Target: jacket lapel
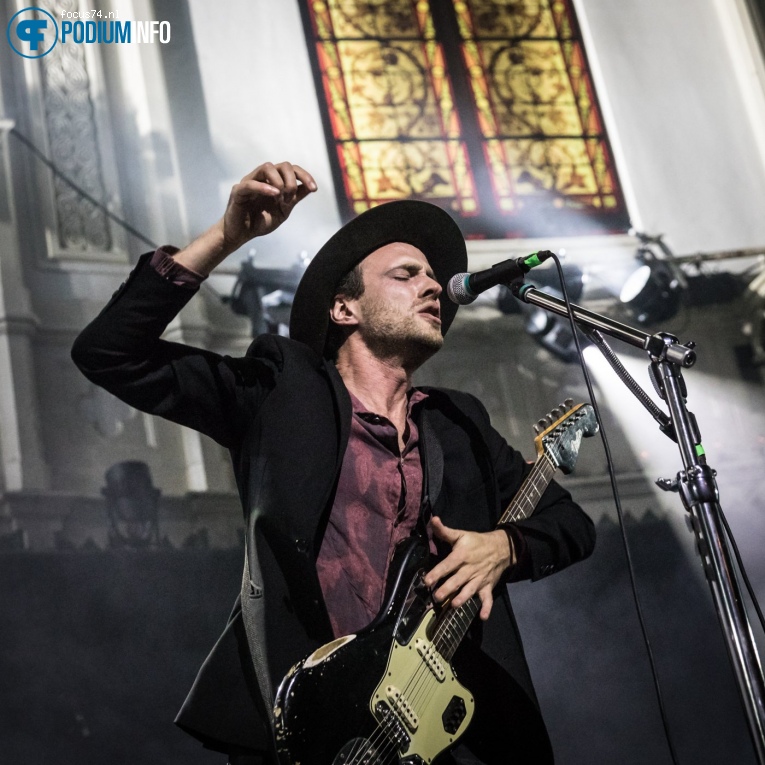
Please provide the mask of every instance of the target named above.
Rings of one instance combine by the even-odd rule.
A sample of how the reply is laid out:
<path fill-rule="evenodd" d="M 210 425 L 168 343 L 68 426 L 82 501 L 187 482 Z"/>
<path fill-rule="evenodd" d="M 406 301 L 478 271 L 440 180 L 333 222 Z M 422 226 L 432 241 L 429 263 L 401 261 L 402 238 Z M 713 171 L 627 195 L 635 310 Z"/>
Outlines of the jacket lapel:
<path fill-rule="evenodd" d="M 422 455 L 423 477 L 423 485 L 425 489 L 423 495 L 423 504 L 425 511 L 429 514 L 436 505 L 442 486 L 444 466 L 444 457 L 443 450 L 433 423 L 434 413 L 426 401 L 421 410 L 418 425 Z"/>

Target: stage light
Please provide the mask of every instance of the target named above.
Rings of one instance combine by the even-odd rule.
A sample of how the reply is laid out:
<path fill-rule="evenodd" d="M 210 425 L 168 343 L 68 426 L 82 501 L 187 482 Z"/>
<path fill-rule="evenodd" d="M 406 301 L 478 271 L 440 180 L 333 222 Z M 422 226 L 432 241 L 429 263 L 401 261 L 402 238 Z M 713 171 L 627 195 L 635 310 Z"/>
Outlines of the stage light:
<path fill-rule="evenodd" d="M 751 255 L 751 251 L 736 251 L 676 257 L 661 238 L 635 233 L 642 243 L 635 256 L 639 264 L 623 284 L 619 297 L 631 316 L 641 325 L 653 325 L 674 317 L 682 305 L 694 307 L 718 304 L 728 302 L 740 296 L 746 284 L 739 274 L 723 271 L 706 269 L 706 262 Z M 658 246 L 662 253 L 661 258 L 655 254 L 650 246 Z"/>
<path fill-rule="evenodd" d="M 576 347 L 569 320 L 539 308 L 519 301 L 504 287 L 498 299 L 498 307 L 504 314 L 521 313 L 525 316 L 525 329 L 534 340 L 557 358 L 565 362 L 574 362 L 577 357 Z M 558 273 L 556 268 L 547 267 L 535 270 L 528 274 L 524 281 L 559 299 L 563 299 Z M 562 269 L 569 298 L 573 302 L 579 300 L 583 292 L 584 275 L 581 269 L 572 264 L 563 264 Z M 583 345 L 590 342 L 580 335 L 580 340 Z"/>
<path fill-rule="evenodd" d="M 577 358 L 576 346 L 568 318 L 556 315 L 536 307 L 526 306 L 531 309 L 527 317 L 526 330 L 532 338 L 557 358 L 567 363 L 575 362 Z M 558 298 L 563 299 L 558 272 L 555 268 L 538 269 L 529 274 L 526 281 Z M 583 291 L 584 275 L 581 269 L 574 264 L 561 264 L 569 300 L 574 303 L 581 298 Z M 588 341 L 581 335 L 580 340 L 582 346 Z"/>
<path fill-rule="evenodd" d="M 554 315 L 542 309 L 535 308 L 527 320 L 525 328 L 531 337 L 556 357 L 565 362 L 574 362 L 577 358 L 577 351 L 569 321 L 562 317 Z M 548 294 L 555 294 L 555 290 L 547 289 Z M 555 297 L 561 297 L 559 292 Z M 584 337 L 580 340 L 584 344 Z"/>
<path fill-rule="evenodd" d="M 651 324 L 671 318 L 677 313 L 681 303 L 682 285 L 674 266 L 663 260 L 658 260 L 648 248 L 641 248 L 636 257 L 642 263 L 626 280 L 620 292 L 620 300 L 639 324 Z"/>
<path fill-rule="evenodd" d="M 241 262 L 240 271 L 230 296 L 223 296 L 222 301 L 230 306 L 235 313 L 249 317 L 251 324 L 251 333 L 253 338 L 262 333 L 288 334 L 289 314 L 296 289 L 308 261 L 305 253 L 301 253 L 299 261 L 288 269 L 271 269 L 255 267 L 253 250 L 250 258 Z"/>

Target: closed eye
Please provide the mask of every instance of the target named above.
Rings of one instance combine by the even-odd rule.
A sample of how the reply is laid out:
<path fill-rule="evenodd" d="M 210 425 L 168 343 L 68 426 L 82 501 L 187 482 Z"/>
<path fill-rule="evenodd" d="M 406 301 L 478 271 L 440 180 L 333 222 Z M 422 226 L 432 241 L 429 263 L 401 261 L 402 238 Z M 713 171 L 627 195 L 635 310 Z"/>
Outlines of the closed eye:
<path fill-rule="evenodd" d="M 392 270 L 391 277 L 397 280 L 407 280 L 420 274 L 423 270 L 422 266 L 419 264 L 414 264 L 410 265 L 400 266 Z"/>

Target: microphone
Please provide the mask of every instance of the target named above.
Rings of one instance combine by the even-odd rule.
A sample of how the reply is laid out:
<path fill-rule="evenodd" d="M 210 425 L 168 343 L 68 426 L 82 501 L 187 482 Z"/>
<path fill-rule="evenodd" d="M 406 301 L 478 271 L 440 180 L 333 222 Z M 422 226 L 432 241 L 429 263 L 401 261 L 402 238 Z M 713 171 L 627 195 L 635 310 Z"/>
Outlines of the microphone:
<path fill-rule="evenodd" d="M 528 256 L 508 259 L 497 264 L 488 269 L 474 273 L 457 273 L 449 281 L 447 287 L 447 294 L 451 300 L 459 305 L 466 305 L 472 303 L 479 294 L 499 284 L 507 284 L 513 281 L 520 279 L 533 268 L 552 257 L 553 253 L 549 251 L 539 251 Z"/>

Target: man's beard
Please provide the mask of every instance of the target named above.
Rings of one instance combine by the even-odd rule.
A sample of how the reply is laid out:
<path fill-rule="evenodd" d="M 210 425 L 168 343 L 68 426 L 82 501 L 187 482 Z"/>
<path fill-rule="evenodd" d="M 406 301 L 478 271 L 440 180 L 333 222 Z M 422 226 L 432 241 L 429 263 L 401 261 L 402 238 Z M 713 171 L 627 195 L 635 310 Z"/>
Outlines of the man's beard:
<path fill-rule="evenodd" d="M 365 310 L 365 320 L 360 332 L 368 348 L 380 359 L 401 359 L 404 365 L 413 369 L 418 367 L 438 351 L 443 346 L 443 337 L 437 323 L 427 324 L 429 320 L 420 318 L 417 313 L 404 313 L 393 310 L 390 305 L 376 301 L 368 300 Z"/>

